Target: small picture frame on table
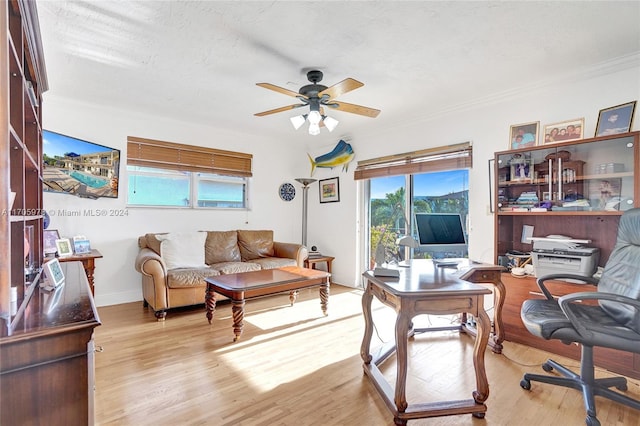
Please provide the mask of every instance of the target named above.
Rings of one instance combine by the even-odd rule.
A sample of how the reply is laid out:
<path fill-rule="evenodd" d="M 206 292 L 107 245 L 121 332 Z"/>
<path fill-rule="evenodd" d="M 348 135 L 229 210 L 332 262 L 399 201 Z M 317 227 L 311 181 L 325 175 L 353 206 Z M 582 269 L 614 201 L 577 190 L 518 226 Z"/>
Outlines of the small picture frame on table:
<path fill-rule="evenodd" d="M 90 240 L 83 236 L 77 236 L 73 238 L 73 245 L 74 253 L 77 254 L 87 254 L 91 252 Z"/>
<path fill-rule="evenodd" d="M 544 126 L 543 139 L 543 145 L 561 142 L 578 140 L 583 139 L 584 131 L 584 118 L 576 119 L 550 124 Z"/>
<path fill-rule="evenodd" d="M 45 279 L 43 282 L 46 288 L 56 288 L 64 283 L 65 277 L 61 267 L 60 263 L 56 257 L 46 262 L 43 266 L 45 275 Z"/>
<path fill-rule="evenodd" d="M 511 181 L 531 181 L 533 172 L 532 162 L 527 158 L 526 160 L 522 160 L 516 163 L 511 163 Z"/>
<path fill-rule="evenodd" d="M 70 256 L 73 255 L 73 251 L 71 243 L 69 239 L 57 239 L 55 242 L 59 258 L 60 257 Z"/>
<path fill-rule="evenodd" d="M 340 202 L 339 187 L 339 178 L 337 177 L 321 180 L 319 182 L 319 191 L 320 203 Z"/>
<path fill-rule="evenodd" d="M 539 121 L 527 123 L 510 126 L 510 130 L 509 149 L 531 148 L 536 146 L 538 138 L 539 126 Z"/>
<path fill-rule="evenodd" d="M 54 255 L 57 251 L 56 240 L 60 239 L 59 231 L 54 229 L 50 230 L 45 229 L 43 232 L 43 249 L 45 257 L 48 255 Z"/>
<path fill-rule="evenodd" d="M 638 101 L 633 101 L 627 103 L 600 110 L 595 135 L 596 137 L 624 133 L 631 131 L 636 102 Z"/>

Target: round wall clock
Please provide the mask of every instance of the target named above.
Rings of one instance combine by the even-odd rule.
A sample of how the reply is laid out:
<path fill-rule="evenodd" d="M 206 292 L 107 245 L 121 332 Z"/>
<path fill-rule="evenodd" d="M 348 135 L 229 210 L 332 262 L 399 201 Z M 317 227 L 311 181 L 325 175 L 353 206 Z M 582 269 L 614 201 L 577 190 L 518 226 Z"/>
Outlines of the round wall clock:
<path fill-rule="evenodd" d="M 292 201 L 294 198 L 296 193 L 295 188 L 291 183 L 284 183 L 280 186 L 279 190 L 279 194 L 281 199 L 285 201 Z"/>

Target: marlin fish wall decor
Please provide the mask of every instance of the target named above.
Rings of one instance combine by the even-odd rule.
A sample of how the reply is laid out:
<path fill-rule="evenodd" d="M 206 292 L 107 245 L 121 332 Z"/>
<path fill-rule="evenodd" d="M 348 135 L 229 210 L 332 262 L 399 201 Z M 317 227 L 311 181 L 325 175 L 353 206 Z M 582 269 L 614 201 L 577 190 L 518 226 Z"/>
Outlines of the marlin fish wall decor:
<path fill-rule="evenodd" d="M 343 166 L 342 170 L 346 172 L 349 164 L 353 159 L 355 155 L 351 145 L 343 140 L 340 140 L 331 152 L 319 156 L 314 159 L 308 154 L 309 159 L 311 163 L 311 176 L 313 176 L 316 168 L 329 168 L 333 169 L 334 167 L 342 165 Z"/>

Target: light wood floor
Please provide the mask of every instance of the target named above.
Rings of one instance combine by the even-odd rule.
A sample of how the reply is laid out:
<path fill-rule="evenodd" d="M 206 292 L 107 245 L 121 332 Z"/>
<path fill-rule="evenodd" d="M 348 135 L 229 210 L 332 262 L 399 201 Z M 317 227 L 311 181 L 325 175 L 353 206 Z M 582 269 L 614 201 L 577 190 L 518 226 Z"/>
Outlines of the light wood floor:
<path fill-rule="evenodd" d="M 99 308 L 102 325 L 96 329 L 95 342 L 104 351 L 96 353 L 96 424 L 103 425 L 214 425 L 366 426 L 393 425 L 392 417 L 363 371 L 359 353 L 364 326 L 361 310 L 361 291 L 333 285 L 328 318 L 322 315 L 316 289 L 303 291 L 293 308 L 289 306 L 287 294 L 247 301 L 244 333 L 240 342 L 232 343 L 231 309 L 229 304 L 219 304 L 212 326 L 207 323 L 203 307 L 169 312 L 165 322 L 157 322 L 152 312 L 142 306 L 141 302 Z M 408 421 L 410 425 L 583 425 L 585 416 L 581 394 L 576 391 L 533 382 L 531 391 L 521 390 L 519 383 L 523 372 L 542 372 L 540 365 L 550 354 L 506 341 L 503 356 L 486 351 L 486 368 L 491 388 L 485 420 L 466 415 Z M 471 361 L 473 342 L 469 336 L 447 331 L 418 335 L 409 345 L 410 358 L 407 394 L 410 403 L 470 398 L 475 382 Z M 603 425 L 640 425 L 640 412 L 597 397 L 598 418 Z M 394 312 L 380 304 L 374 304 L 374 318 L 378 324 L 373 345 L 393 339 Z M 637 380 L 630 380 L 628 394 L 640 399 L 640 386 Z M 450 319 L 446 318 L 420 317 L 415 320 L 416 326 Z M 385 365 L 385 373 L 392 382 L 395 372 L 393 356 Z M 555 356 L 556 360 L 578 368 L 578 362 Z M 604 370 L 598 376 L 610 376 Z"/>

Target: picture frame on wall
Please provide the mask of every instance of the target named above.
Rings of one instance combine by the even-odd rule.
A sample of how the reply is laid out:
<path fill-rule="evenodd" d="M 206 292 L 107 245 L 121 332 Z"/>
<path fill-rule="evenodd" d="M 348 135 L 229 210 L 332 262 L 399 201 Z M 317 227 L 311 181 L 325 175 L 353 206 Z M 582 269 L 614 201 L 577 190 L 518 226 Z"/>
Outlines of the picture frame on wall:
<path fill-rule="evenodd" d="M 569 141 L 579 140 L 584 138 L 584 118 L 580 118 L 576 119 L 568 120 L 561 122 L 553 123 L 545 125 L 543 134 L 542 143 L 543 145 Z"/>
<path fill-rule="evenodd" d="M 320 203 L 340 202 L 339 185 L 339 180 L 338 176 L 333 178 L 325 179 L 319 181 L 319 191 Z"/>
<path fill-rule="evenodd" d="M 595 137 L 624 133 L 631 131 L 636 102 L 638 101 L 633 101 L 627 103 L 603 109 L 599 111 L 598 121 L 596 128 Z"/>
<path fill-rule="evenodd" d="M 530 148 L 536 146 L 538 139 L 539 125 L 539 121 L 535 122 L 525 123 L 510 126 L 509 150 L 510 149 Z"/>

